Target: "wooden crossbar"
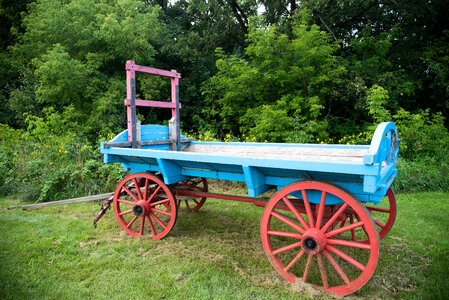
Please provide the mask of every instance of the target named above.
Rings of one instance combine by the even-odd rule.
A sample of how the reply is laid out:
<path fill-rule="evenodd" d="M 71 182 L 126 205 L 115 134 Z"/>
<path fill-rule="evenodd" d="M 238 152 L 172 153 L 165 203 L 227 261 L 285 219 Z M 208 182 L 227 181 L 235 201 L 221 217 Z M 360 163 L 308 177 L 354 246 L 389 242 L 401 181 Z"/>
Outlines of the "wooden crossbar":
<path fill-rule="evenodd" d="M 158 101 L 150 100 L 144 100 L 136 99 L 135 102 L 135 106 L 151 107 L 168 108 L 172 109 L 176 109 L 176 104 L 171 102 Z M 131 99 L 125 99 L 124 101 L 124 105 L 131 105 Z M 181 103 L 179 103 L 179 108 L 181 108 Z"/>

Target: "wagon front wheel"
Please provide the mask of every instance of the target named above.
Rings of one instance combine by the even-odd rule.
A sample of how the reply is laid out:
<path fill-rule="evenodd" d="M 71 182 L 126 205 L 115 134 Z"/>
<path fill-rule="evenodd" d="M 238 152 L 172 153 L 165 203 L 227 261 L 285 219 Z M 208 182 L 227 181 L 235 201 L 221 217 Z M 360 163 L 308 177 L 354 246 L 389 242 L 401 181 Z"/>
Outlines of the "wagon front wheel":
<path fill-rule="evenodd" d="M 145 173 L 135 173 L 124 178 L 119 184 L 116 189 L 113 200 L 113 204 L 116 217 L 120 225 L 126 232 L 132 236 L 146 236 L 152 239 L 160 239 L 166 236 L 171 230 L 175 224 L 177 216 L 176 200 L 169 188 L 158 178 L 152 175 Z"/>
<path fill-rule="evenodd" d="M 370 214 L 360 201 L 344 190 L 333 184 L 315 181 L 301 181 L 284 187 L 273 196 L 265 208 L 261 222 L 261 236 L 264 249 L 270 262 L 281 276 L 289 282 L 294 283 L 298 280 L 329 293 L 341 296 L 353 293 L 362 287 L 372 276 L 376 268 L 379 255 L 379 235 Z M 360 221 L 337 228 L 333 227 L 346 217 L 345 211 L 350 208 Z M 341 233 L 354 231 L 360 237 L 364 236 L 368 243 L 355 242 Z M 327 206 L 326 203 L 341 203 Z M 317 203 L 316 209 L 312 203 Z"/>

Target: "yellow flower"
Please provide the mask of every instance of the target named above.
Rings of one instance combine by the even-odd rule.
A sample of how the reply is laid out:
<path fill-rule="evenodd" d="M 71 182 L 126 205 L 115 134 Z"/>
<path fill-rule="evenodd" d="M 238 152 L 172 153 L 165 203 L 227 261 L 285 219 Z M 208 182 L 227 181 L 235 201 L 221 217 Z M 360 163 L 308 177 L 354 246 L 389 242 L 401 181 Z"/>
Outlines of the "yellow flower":
<path fill-rule="evenodd" d="M 58 150 L 60 154 L 61 150 L 61 149 Z"/>
<path fill-rule="evenodd" d="M 68 153 L 66 149 L 64 152 L 66 155 Z"/>

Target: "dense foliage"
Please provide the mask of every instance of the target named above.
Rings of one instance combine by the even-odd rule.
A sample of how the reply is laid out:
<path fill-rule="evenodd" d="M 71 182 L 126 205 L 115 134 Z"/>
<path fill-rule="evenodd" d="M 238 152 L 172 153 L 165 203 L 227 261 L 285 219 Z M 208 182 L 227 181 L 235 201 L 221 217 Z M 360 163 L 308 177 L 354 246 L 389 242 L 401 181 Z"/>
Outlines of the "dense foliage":
<path fill-rule="evenodd" d="M 449 21 L 445 13 L 449 10 L 449 2 L 440 0 L 384 1 L 365 0 L 361 1 L 227 0 L 200 1 L 196 0 L 112 0 L 21 0 L 0 2 L 2 21 L 0 51 L 0 194 L 21 194 L 24 199 L 44 201 L 110 190 L 122 175 L 119 167 L 102 165 L 97 149 L 99 140 L 124 129 L 126 119 L 123 101 L 125 94 L 124 63 L 131 58 L 139 64 L 181 71 L 182 130 L 197 135 L 205 133 L 212 138 L 227 140 L 232 137 L 238 140 L 245 134 L 259 141 L 286 142 L 348 142 L 346 136 L 359 137 L 358 142 L 367 142 L 377 123 L 388 120 L 395 121 L 401 133 L 402 178 L 398 182 L 398 188 L 411 191 L 411 182 L 420 189 L 448 189 L 449 183 L 438 175 L 447 172 L 449 140 L 447 113 L 449 106 Z M 169 81 L 158 78 L 138 75 L 137 96 L 147 99 L 167 100 L 169 96 Z M 165 123 L 169 111 L 140 108 L 138 114 L 143 123 Z M 434 181 L 434 185 L 416 183 Z M 425 165 L 427 173 L 420 169 Z"/>

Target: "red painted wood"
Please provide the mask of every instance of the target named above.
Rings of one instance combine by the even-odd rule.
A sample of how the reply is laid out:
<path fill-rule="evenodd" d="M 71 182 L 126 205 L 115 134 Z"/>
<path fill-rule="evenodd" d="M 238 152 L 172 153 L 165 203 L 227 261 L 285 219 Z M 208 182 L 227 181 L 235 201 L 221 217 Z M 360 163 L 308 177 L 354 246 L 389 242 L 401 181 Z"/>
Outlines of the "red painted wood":
<path fill-rule="evenodd" d="M 171 230 L 176 222 L 177 214 L 177 209 L 174 197 L 169 188 L 157 177 L 144 173 L 134 173 L 124 178 L 119 184 L 116 189 L 113 200 L 114 209 L 116 217 L 120 225 L 126 232 L 132 236 L 147 236 L 152 239 L 160 239 L 166 236 Z M 126 197 L 129 199 L 121 199 Z"/>
<path fill-rule="evenodd" d="M 127 99 L 131 99 L 131 95 L 132 91 L 131 90 L 131 79 L 135 79 L 135 71 L 131 68 L 126 68 L 126 74 L 127 94 Z M 128 141 L 131 142 L 132 140 L 132 113 L 131 104 L 127 105 L 127 121 L 128 137 Z M 128 66 L 128 64 L 134 64 L 134 61 L 127 61 L 126 66 Z"/>
<path fill-rule="evenodd" d="M 171 108 L 171 109 L 175 108 L 175 104 L 174 104 L 171 102 L 156 101 L 150 100 L 144 100 L 136 99 L 135 105 L 137 106 L 150 107 L 169 108 Z M 129 99 L 125 99 L 124 101 L 124 105 L 131 105 L 131 100 Z M 181 109 L 181 102 L 179 106 Z"/>
<path fill-rule="evenodd" d="M 135 64 L 135 62 L 131 60 L 130 60 L 126 62 L 126 70 L 132 70 L 136 72 L 138 72 L 155 75 L 164 77 L 175 78 L 181 78 L 181 74 L 176 72 L 177 71 L 168 71 L 160 69 L 144 66 L 139 65 Z"/>
<path fill-rule="evenodd" d="M 196 191 L 203 192 L 208 192 L 208 184 L 206 178 L 197 178 L 177 183 L 175 188 L 182 190 Z M 186 207 L 194 211 L 198 211 L 203 205 L 208 197 L 200 196 L 192 196 L 192 199 L 182 199 L 184 200 L 177 199 L 177 207 L 179 208 L 182 202 L 184 202 Z"/>
<path fill-rule="evenodd" d="M 337 186 L 329 183 L 309 180 L 291 184 L 278 191 L 266 205 L 261 222 L 261 232 L 262 244 L 270 262 L 279 274 L 289 282 L 294 283 L 299 279 L 310 284 L 316 288 L 335 295 L 342 296 L 354 293 L 364 285 L 372 276 L 376 267 L 380 250 L 380 238 L 371 215 L 359 200 Z M 307 199 L 308 193 L 321 191 L 322 195 L 320 203 L 314 214 L 309 208 L 302 211 L 297 210 L 292 205 L 284 204 L 287 195 L 293 194 L 300 194 Z M 350 210 L 359 222 L 337 229 L 333 229 L 334 222 L 341 219 L 341 215 L 345 215 Z M 337 209 L 327 210 L 330 214 L 326 213 L 325 202 L 327 195 L 332 195 L 343 200 L 344 204 Z M 359 237 L 365 234 L 366 243 L 348 241 L 348 237 L 354 229 Z M 329 276 L 330 272 L 335 272 L 337 276 Z M 282 206 L 283 212 L 277 212 Z M 282 240 L 277 236 L 283 236 Z M 300 218 L 296 217 L 299 212 Z M 305 220 L 306 226 L 302 225 Z M 317 222 L 314 222 L 316 216 Z"/>

